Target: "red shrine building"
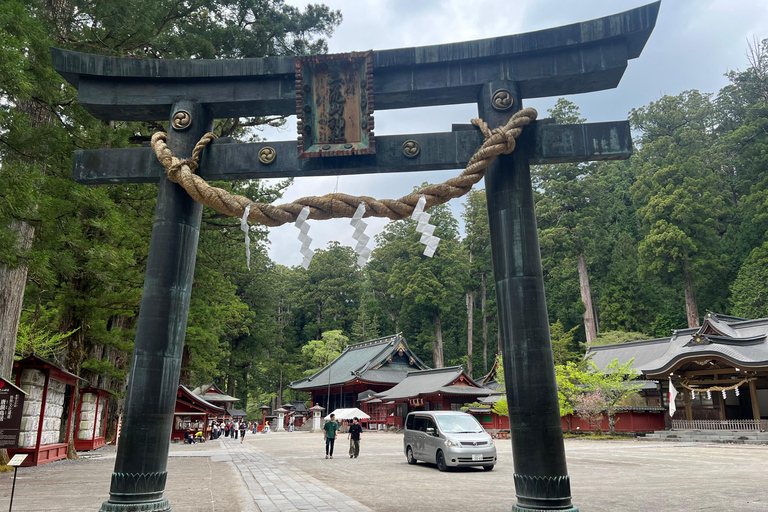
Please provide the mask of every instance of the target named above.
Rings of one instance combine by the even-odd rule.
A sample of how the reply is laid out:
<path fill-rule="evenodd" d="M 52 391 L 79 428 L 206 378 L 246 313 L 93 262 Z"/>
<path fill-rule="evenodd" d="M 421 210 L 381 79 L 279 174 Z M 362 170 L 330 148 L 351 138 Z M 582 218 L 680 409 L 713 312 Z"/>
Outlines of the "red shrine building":
<path fill-rule="evenodd" d="M 622 364 L 634 358 L 634 367 L 646 379 L 658 382 L 655 402 L 647 405 L 660 405 L 668 411 L 669 381 L 677 389 L 675 414 L 671 419 L 666 413 L 667 425 L 677 429 L 768 430 L 768 318 L 751 320 L 708 312 L 701 327 L 677 330 L 669 337 L 588 348 L 587 355 L 600 367 L 604 367 L 617 358 Z"/>
<path fill-rule="evenodd" d="M 329 411 L 341 408 L 358 407 L 359 402 L 358 395 L 370 391 L 375 393 L 386 391 L 405 379 L 409 371 L 429 369 L 411 350 L 401 332 L 397 334 L 347 346 L 335 360 L 318 372 L 309 377 L 290 383 L 289 387 L 294 390 L 311 393 L 311 403 L 320 405 Z"/>
<path fill-rule="evenodd" d="M 337 409 L 357 407 L 372 417 L 368 422 L 369 428 L 401 427 L 407 413 L 416 410 L 458 410 L 466 403 L 491 394 L 491 390 L 475 383 L 460 367 L 431 369 L 410 350 L 401 332 L 397 334 L 352 345 L 345 348 L 341 355 L 324 368 L 310 377 L 290 383 L 290 389 L 311 393 L 311 402 L 325 408 L 327 414 Z"/>

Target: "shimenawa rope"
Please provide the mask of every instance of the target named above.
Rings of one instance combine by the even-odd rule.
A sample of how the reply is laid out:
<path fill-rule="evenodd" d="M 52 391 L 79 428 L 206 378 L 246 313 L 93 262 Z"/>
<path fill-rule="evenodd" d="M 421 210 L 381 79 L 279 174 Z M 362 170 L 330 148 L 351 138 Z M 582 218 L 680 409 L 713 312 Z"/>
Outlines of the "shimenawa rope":
<path fill-rule="evenodd" d="M 481 130 L 485 138 L 483 145 L 471 158 L 465 170 L 458 176 L 440 184 L 430 185 L 396 200 L 388 199 L 379 200 L 368 196 L 354 196 L 338 193 L 300 198 L 293 202 L 275 206 L 265 203 L 253 202 L 244 196 L 234 195 L 223 189 L 211 186 L 201 177 L 195 174 L 202 149 L 216 137 L 211 133 L 205 134 L 196 145 L 190 158 L 181 160 L 173 155 L 166 145 L 167 133 L 157 132 L 152 136 L 151 145 L 158 159 L 165 169 L 170 180 L 181 185 L 193 199 L 228 216 L 242 217 L 246 207 L 250 205 L 248 221 L 269 226 L 279 226 L 286 223 L 293 223 L 305 205 L 310 207 L 309 219 L 320 220 L 332 218 L 351 218 L 361 202 L 365 202 L 366 213 L 364 217 L 383 217 L 398 221 L 411 215 L 420 197 L 425 196 L 427 203 L 425 209 L 464 195 L 484 176 L 484 171 L 499 154 L 509 154 L 515 149 L 516 141 L 524 126 L 537 118 L 537 112 L 532 107 L 516 112 L 504 126 L 490 130 L 482 119 L 472 119 L 471 123 Z"/>

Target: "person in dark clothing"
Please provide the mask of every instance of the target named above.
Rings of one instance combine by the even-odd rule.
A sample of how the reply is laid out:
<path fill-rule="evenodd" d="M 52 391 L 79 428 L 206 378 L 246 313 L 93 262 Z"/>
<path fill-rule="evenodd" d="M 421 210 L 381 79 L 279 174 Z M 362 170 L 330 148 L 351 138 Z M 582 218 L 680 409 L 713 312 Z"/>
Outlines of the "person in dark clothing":
<path fill-rule="evenodd" d="M 359 423 L 359 420 L 356 416 L 353 420 L 353 424 L 349 427 L 349 431 L 348 438 L 350 442 L 349 452 L 350 458 L 357 458 L 359 454 L 361 436 L 362 432 L 362 428 Z"/>
<path fill-rule="evenodd" d="M 324 432 L 326 456 L 326 459 L 330 458 L 331 460 L 333 457 L 333 451 L 336 437 L 338 433 L 339 428 L 339 423 L 335 421 L 335 414 L 331 414 L 329 420 L 330 421 L 326 421 L 323 427 Z"/>

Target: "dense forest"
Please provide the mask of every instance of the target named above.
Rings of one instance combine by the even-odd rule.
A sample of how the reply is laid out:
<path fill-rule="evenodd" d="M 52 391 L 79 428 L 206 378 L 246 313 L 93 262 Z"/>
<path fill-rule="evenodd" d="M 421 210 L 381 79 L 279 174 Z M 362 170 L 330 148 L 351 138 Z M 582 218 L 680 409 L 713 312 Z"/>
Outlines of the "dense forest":
<path fill-rule="evenodd" d="M 0 372 L 10 375 L 12 358 L 35 352 L 54 359 L 95 386 L 122 392 L 129 367 L 157 191 L 155 184 L 82 186 L 70 180 L 74 150 L 139 145 L 164 124 L 96 121 L 77 105 L 76 92 L 52 70 L 48 46 L 132 58 L 241 58 L 322 53 L 342 14 L 317 4 L 299 10 L 278 0 L 149 1 L 50 0 L 3 0 L 0 21 Z M 768 316 L 768 41 L 748 45 L 749 69 L 728 73 L 729 85 L 714 94 L 692 90 L 663 98 L 629 112 L 636 150 L 628 161 L 539 166 L 533 169 L 541 250 L 555 358 L 561 363 L 581 358 L 585 343 L 608 343 L 669 335 L 672 329 L 697 325 L 706 310 L 753 318 Z M 461 365 L 476 379 L 489 369 L 499 349 L 485 194 L 481 188 L 461 198 L 464 230 L 445 204 L 429 210 L 441 241 L 434 258 L 423 257 L 415 220 L 390 222 L 377 237 L 371 259 L 362 269 L 352 248 L 333 243 L 317 251 L 308 269 L 278 265 L 267 256 L 268 228 L 253 229 L 251 269 L 246 268 L 239 221 L 208 210 L 204 212 L 181 379 L 191 386 L 214 380 L 253 414 L 263 402 L 297 398 L 287 384 L 319 368 L 348 344 L 402 331 L 418 357 L 435 367 Z M 243 141 L 254 139 L 256 125 L 283 123 L 279 117 L 217 120 L 216 133 Z M 257 201 L 274 202 L 292 182 L 268 185 L 258 181 L 215 184 Z M 558 123 L 583 122 L 576 104 L 561 98 L 549 113 Z"/>

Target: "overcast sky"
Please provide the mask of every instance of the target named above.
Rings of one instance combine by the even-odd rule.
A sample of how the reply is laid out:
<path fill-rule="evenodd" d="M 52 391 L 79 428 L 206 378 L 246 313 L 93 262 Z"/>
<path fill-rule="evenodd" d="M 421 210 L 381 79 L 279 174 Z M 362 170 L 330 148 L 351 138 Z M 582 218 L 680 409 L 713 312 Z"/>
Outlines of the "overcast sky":
<path fill-rule="evenodd" d="M 728 83 L 724 75 L 729 70 L 747 68 L 747 41 L 768 38 L 768 0 L 663 0 L 654 32 L 639 58 L 631 60 L 617 89 L 567 97 L 579 106 L 583 115 L 589 122 L 626 120 L 629 111 L 667 95 L 675 95 L 690 88 L 713 93 Z M 325 5 L 342 11 L 344 20 L 329 41 L 330 53 L 410 47 L 463 41 L 528 32 L 599 18 L 650 3 L 642 0 L 519 0 L 500 2 L 481 0 L 324 0 Z M 433 171 L 429 172 L 310 178 L 297 178 L 281 202 L 289 202 L 300 197 L 338 192 L 382 198 L 399 198 L 424 181 L 438 183 L 456 175 L 461 171 Z M 451 123 L 466 123 L 477 114 L 476 104 L 374 112 L 377 135 L 451 131 Z M 297 229 L 292 224 L 270 229 L 270 257 L 279 264 L 294 266 L 301 262 Z M 321 221 L 311 221 L 312 249 L 325 248 L 330 240 L 354 247 L 349 219 Z M 268 140 L 293 140 L 297 137 L 293 118 L 287 129 L 266 131 L 261 135 Z M 536 107 L 542 119 L 557 98 L 527 100 L 525 106 Z M 372 236 L 383 228 L 388 220 L 370 218 L 367 233 Z M 463 207 L 460 197 L 449 203 L 458 220 Z M 308 2 L 289 0 L 293 5 L 304 5 Z"/>

